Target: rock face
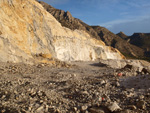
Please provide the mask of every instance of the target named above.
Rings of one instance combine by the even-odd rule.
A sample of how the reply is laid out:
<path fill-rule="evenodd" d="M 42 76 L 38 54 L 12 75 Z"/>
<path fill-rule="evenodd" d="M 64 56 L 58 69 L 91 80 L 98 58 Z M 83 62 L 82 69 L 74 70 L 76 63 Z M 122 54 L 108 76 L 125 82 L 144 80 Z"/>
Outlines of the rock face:
<path fill-rule="evenodd" d="M 57 9 L 42 1 L 39 1 L 40 5 L 41 3 L 43 7 L 50 13 L 60 22 L 62 26 L 66 27 L 72 30 L 78 29 L 79 30 L 83 30 L 87 32 L 88 34 L 97 39 L 101 39 L 100 38 L 96 31 L 90 26 L 83 22 L 79 19 L 72 17 L 71 13 L 68 11 L 66 12 L 62 10 Z"/>
<path fill-rule="evenodd" d="M 104 41 L 106 45 L 111 46 L 118 49 L 121 53 L 125 55 L 125 56 L 131 58 L 129 57 L 134 57 L 138 58 L 139 57 L 143 57 L 144 55 L 144 50 L 136 46 L 131 44 L 127 41 L 118 36 L 111 32 L 107 29 L 103 27 L 97 26 L 93 26 L 93 27 L 97 32 L 101 38 L 102 40 L 103 41 Z"/>
<path fill-rule="evenodd" d="M 61 24 L 50 14 L 35 0 L 4 0 L 0 2 L 0 14 L 1 12 L 0 19 L 0 60 L 4 62 L 10 61 L 15 62 L 49 62 L 53 58 L 57 58 L 60 60 L 68 61 L 69 60 L 83 60 L 87 61 L 90 60 L 94 60 L 98 58 L 105 59 L 121 59 L 124 57 L 117 50 L 110 47 L 105 46 L 103 42 L 92 38 L 89 34 L 84 31 L 80 30 L 71 30 L 67 28 L 61 26 Z M 70 15 L 68 11 L 65 15 Z"/>
<path fill-rule="evenodd" d="M 59 23 L 50 15 L 45 11 L 44 10 L 36 1 L 32 0 L 31 1 L 27 0 L 2 0 L 4 1 L 0 1 L 0 14 L 1 12 L 0 21 L 0 29 L 1 33 L 0 38 L 0 46 L 1 44 L 0 51 L 0 60 L 6 62 L 6 61 L 19 62 L 28 62 L 32 61 L 34 56 L 43 55 L 46 57 L 50 58 L 54 52 L 53 46 L 51 41 L 52 37 L 52 32 L 51 34 L 50 26 L 51 26 L 49 21 L 53 22 L 59 25 Z M 48 21 L 47 17 L 48 18 L 50 19 Z"/>
<path fill-rule="evenodd" d="M 46 2 L 39 1 L 40 4 L 50 13 L 61 23 L 61 25 L 70 29 L 74 30 L 76 29 L 86 31 L 90 36 L 99 40 L 100 40 L 104 41 L 107 46 L 110 46 L 117 49 L 123 54 L 128 57 L 134 57 L 138 58 L 139 57 L 143 57 L 144 55 L 144 51 L 140 48 L 136 46 L 131 44 L 125 40 L 111 32 L 105 28 L 98 26 L 90 26 L 78 19 L 73 17 L 72 16 L 68 11 L 66 12 L 62 10 L 57 9 L 45 3 Z"/>

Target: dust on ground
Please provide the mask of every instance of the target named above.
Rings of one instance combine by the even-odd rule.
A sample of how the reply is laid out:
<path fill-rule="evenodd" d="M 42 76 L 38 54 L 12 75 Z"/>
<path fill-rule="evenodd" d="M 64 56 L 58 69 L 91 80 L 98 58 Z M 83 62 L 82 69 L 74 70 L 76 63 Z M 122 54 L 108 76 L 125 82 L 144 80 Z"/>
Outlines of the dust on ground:
<path fill-rule="evenodd" d="M 123 112 L 146 112 L 150 111 L 150 84 L 148 84 L 150 79 L 150 75 L 125 76 L 116 76 L 116 70 L 99 63 L 96 61 L 94 62 L 70 62 L 70 66 L 65 67 L 56 67 L 48 65 L 43 64 L 37 65 L 18 64 L 8 63 L 0 63 L 0 112 L 5 113 L 59 113 L 100 113 Z"/>

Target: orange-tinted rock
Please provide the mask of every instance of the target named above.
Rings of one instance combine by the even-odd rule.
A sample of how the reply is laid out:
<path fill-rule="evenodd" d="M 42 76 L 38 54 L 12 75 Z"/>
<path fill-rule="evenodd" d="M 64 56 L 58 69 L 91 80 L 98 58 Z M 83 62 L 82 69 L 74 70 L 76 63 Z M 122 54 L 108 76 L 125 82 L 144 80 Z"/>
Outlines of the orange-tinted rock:
<path fill-rule="evenodd" d="M 7 62 L 7 61 L 16 62 L 32 63 L 33 62 L 48 62 L 52 58 L 57 58 L 60 60 L 68 61 L 69 60 L 73 61 L 75 60 L 88 61 L 98 59 L 98 58 L 103 59 L 122 59 L 123 57 L 118 50 L 105 46 L 104 42 L 93 38 L 86 32 L 81 30 L 71 30 L 67 28 L 61 26 L 61 24 L 49 13 L 37 2 L 34 0 L 4 0 L 0 2 L 0 28 L 1 32 L 0 39 L 0 61 Z M 70 14 L 68 11 L 67 13 L 68 17 Z M 43 58 L 39 58 L 39 56 L 42 57 Z"/>

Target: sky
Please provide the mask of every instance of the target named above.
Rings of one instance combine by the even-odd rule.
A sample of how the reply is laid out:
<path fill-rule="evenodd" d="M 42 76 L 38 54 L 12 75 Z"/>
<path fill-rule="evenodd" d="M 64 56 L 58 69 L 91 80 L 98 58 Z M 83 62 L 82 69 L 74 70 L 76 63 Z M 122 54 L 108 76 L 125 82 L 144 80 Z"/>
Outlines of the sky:
<path fill-rule="evenodd" d="M 58 9 L 64 10 L 65 11 L 69 11 L 72 15 L 73 17 L 78 18 L 84 22 L 90 25 L 97 25 L 105 27 L 114 33 L 118 33 L 121 31 L 125 33 L 127 35 L 131 35 L 136 32 L 149 33 L 150 33 L 150 0 L 40 0 L 45 2 Z"/>

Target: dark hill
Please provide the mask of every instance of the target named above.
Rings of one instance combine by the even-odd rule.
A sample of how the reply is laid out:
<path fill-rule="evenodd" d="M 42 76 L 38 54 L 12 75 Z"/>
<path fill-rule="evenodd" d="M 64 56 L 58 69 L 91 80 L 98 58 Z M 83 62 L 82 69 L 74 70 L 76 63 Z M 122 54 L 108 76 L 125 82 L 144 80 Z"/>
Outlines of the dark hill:
<path fill-rule="evenodd" d="M 125 40 L 129 37 L 127 35 L 122 32 L 117 33 L 119 34 L 115 34 L 117 35 L 123 39 L 125 39 Z"/>
<path fill-rule="evenodd" d="M 134 56 L 135 57 L 143 57 L 144 55 L 144 51 L 140 48 L 129 43 L 125 40 L 111 32 L 107 29 L 103 27 L 97 26 L 92 26 L 101 38 L 102 40 L 103 41 L 104 41 L 106 45 L 111 46 L 118 49 L 118 50 L 122 52 L 125 56 L 130 57 Z"/>
<path fill-rule="evenodd" d="M 139 47 L 143 49 L 144 49 L 146 56 L 150 56 L 150 33 L 134 33 L 132 36 L 128 37 L 130 43 Z"/>

